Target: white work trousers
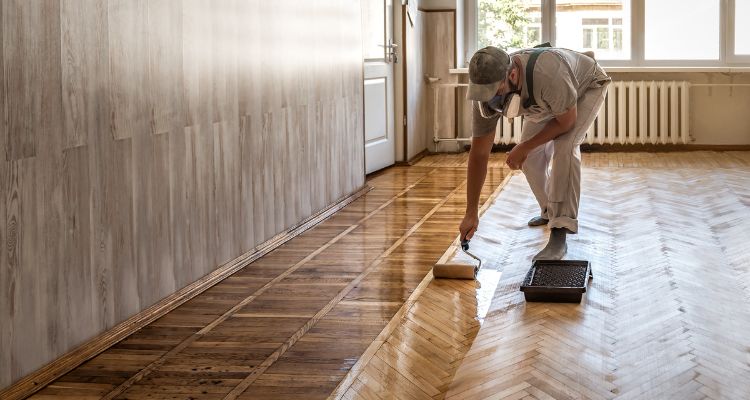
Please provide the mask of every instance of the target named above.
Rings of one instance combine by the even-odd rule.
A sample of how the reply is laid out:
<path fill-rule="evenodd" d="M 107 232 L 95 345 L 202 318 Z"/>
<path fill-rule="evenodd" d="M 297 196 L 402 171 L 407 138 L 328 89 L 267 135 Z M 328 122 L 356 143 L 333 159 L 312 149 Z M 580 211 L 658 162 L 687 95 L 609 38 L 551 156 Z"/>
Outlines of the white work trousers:
<path fill-rule="evenodd" d="M 530 152 L 523 164 L 522 169 L 541 209 L 541 216 L 549 220 L 548 227 L 553 228 L 566 228 L 573 233 L 577 233 L 578 229 L 577 219 L 580 197 L 581 171 L 581 159 L 580 146 L 605 100 L 608 82 L 602 86 L 588 89 L 577 101 L 577 121 L 570 131 L 543 145 L 537 147 Z M 521 140 L 525 142 L 540 132 L 549 120 L 542 122 L 533 122 L 524 120 Z"/>

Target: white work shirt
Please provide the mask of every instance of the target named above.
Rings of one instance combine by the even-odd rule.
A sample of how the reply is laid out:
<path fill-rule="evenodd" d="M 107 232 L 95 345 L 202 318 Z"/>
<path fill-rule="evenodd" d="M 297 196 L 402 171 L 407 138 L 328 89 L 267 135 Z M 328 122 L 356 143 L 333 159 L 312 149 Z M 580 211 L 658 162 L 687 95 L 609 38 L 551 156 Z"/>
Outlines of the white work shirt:
<path fill-rule="evenodd" d="M 571 50 L 559 48 L 549 48 L 540 54 L 534 67 L 533 75 L 534 97 L 537 104 L 528 108 L 521 108 L 520 114 L 526 119 L 533 122 L 544 122 L 564 113 L 574 106 L 579 98 L 590 88 L 600 87 L 611 79 L 595 60 L 582 53 Z M 497 123 L 501 116 L 498 112 L 486 118 L 481 115 L 479 108 L 485 106 L 479 102 L 474 102 L 473 108 L 472 125 L 473 136 L 478 137 L 490 134 L 494 134 Z M 518 57 L 523 71 L 521 95 L 522 106 L 529 97 L 526 82 L 526 67 L 530 56 L 534 49 L 527 49 L 511 54 Z"/>

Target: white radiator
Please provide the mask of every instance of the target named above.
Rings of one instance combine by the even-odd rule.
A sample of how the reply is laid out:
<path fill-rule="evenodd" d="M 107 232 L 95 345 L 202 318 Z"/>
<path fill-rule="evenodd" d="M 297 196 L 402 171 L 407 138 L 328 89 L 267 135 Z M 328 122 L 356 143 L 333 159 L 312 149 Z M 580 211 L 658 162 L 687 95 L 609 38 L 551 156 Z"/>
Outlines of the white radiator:
<path fill-rule="evenodd" d="M 689 83 L 685 81 L 617 81 L 610 84 L 605 103 L 591 128 L 587 133 L 584 143 L 593 144 L 681 144 L 689 142 Z M 521 136 L 522 118 L 517 118 L 512 121 L 504 118 L 497 126 L 495 142 L 501 144 L 517 143 Z"/>

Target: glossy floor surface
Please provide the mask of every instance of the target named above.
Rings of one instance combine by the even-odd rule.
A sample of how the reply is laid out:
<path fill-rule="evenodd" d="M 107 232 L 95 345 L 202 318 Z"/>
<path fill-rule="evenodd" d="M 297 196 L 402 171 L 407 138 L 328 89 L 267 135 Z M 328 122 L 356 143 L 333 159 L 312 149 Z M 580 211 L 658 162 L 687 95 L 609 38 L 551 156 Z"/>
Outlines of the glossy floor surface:
<path fill-rule="evenodd" d="M 415 167 L 393 167 L 370 177 L 369 184 L 373 189 L 332 217 L 296 238 L 76 369 L 39 392 L 36 398 L 221 399 L 225 398 L 294 399 L 326 398 L 400 308 L 455 237 L 465 198 L 465 168 Z M 484 192 L 485 199 L 505 177 L 505 170 L 492 168 Z"/>
<path fill-rule="evenodd" d="M 525 304 L 517 288 L 533 254 L 545 242 L 545 230 L 525 228 L 524 221 L 536 211 L 533 199 L 521 175 L 509 176 L 502 166 L 504 155 L 494 155 L 482 198 L 496 197 L 483 216 L 482 230 L 473 245 L 486 264 L 479 281 L 432 280 L 430 269 L 436 261 L 453 257 L 450 249 L 465 204 L 465 155 L 442 155 L 425 158 L 413 167 L 392 167 L 368 179 L 374 189 L 329 219 L 252 264 L 43 389 L 36 398 L 263 399 L 374 398 L 663 398 L 656 395 L 731 398 L 749 387 L 748 340 L 750 259 L 743 251 L 744 228 L 750 223 L 750 153 L 696 153 L 641 154 L 596 153 L 584 155 L 585 172 L 580 234 L 571 238 L 570 257 L 589 258 L 597 274 L 581 305 Z"/>

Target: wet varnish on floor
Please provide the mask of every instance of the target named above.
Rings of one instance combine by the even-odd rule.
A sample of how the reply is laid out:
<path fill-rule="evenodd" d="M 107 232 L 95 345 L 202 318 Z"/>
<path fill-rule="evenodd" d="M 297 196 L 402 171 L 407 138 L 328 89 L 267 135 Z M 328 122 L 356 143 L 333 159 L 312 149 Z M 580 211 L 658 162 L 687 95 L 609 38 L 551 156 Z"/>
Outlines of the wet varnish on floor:
<path fill-rule="evenodd" d="M 421 281 L 454 238 L 465 200 L 465 168 L 395 167 L 372 176 L 368 183 L 373 189 L 324 222 L 267 255 L 71 372 L 37 393 L 36 398 L 221 399 L 225 398 L 310 399 L 327 397 Z M 490 172 L 483 196 L 487 197 L 504 177 L 504 171 L 495 167 Z"/>

